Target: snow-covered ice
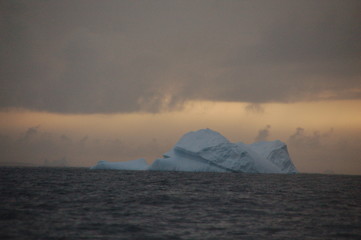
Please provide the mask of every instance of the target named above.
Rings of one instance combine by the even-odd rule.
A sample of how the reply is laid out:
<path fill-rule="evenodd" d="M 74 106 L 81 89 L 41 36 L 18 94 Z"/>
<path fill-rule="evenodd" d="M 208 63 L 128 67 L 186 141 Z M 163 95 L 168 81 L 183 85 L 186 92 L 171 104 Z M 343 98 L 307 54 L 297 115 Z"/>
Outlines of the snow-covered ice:
<path fill-rule="evenodd" d="M 111 169 L 134 170 L 176 171 L 207 172 L 234 172 L 257 173 L 296 173 L 297 171 L 289 156 L 286 144 L 278 140 L 269 142 L 258 142 L 251 144 L 245 144 L 241 142 L 236 143 L 232 143 L 219 133 L 209 129 L 202 129 L 197 131 L 186 133 L 176 144 L 172 149 L 163 155 L 163 158 L 157 159 L 149 166 L 144 159 L 140 159 L 126 162 L 120 162 L 112 163 L 104 161 L 100 161 L 93 169 Z"/>

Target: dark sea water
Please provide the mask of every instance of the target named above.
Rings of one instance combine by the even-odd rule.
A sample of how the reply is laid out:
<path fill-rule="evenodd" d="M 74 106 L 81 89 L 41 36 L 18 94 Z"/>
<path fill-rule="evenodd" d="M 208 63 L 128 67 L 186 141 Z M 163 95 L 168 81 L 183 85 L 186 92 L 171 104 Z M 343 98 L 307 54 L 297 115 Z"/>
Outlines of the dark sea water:
<path fill-rule="evenodd" d="M 0 168 L 0 239 L 361 239 L 361 176 L 297 174 L 293 175 L 219 173 L 198 173 L 134 171 L 91 170 L 83 168 Z"/>

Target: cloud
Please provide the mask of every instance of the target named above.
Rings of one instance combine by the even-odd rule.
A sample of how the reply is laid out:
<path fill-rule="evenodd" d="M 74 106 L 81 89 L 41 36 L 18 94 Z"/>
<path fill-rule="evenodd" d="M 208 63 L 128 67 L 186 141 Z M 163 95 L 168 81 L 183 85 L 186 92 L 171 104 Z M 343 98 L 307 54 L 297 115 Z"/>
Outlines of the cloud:
<path fill-rule="evenodd" d="M 251 103 L 245 106 L 245 110 L 249 113 L 264 113 L 264 109 L 262 105 L 260 104 L 255 103 Z"/>
<path fill-rule="evenodd" d="M 257 137 L 255 139 L 256 142 L 263 141 L 267 141 L 268 139 L 269 134 L 271 126 L 269 125 L 268 125 L 263 129 L 259 130 Z"/>
<path fill-rule="evenodd" d="M 0 77 L 1 81 L 0 108 L 4 109 L 13 107 L 64 113 L 98 113 L 147 111 L 156 112 L 181 109 L 185 101 L 193 100 L 232 101 L 256 103 L 300 101 L 326 99 L 337 99 L 360 98 L 361 54 L 360 34 L 361 22 L 359 16 L 361 1 L 232 1 L 151 1 L 147 2 L 127 1 L 90 1 L 53 1 L 47 2 L 29 1 L 2 1 L 0 9 L 0 65 Z"/>
<path fill-rule="evenodd" d="M 34 126 L 36 127 L 32 127 L 28 128 L 28 129 L 25 133 L 23 138 L 19 139 L 25 141 L 29 141 L 33 138 L 38 134 L 38 130 L 40 126 Z"/>
<path fill-rule="evenodd" d="M 330 129 L 329 131 L 324 133 L 320 133 L 319 131 L 314 131 L 312 135 L 306 135 L 305 133 L 305 129 L 300 127 L 298 127 L 295 132 L 289 137 L 288 142 L 292 145 L 310 148 L 316 148 L 320 147 L 323 141 L 326 140 L 332 136 L 334 130 Z"/>
<path fill-rule="evenodd" d="M 325 132 L 315 131 L 309 134 L 304 128 L 300 127 L 288 138 L 287 142 L 290 154 L 300 171 L 323 173 L 326 171 L 329 172 L 353 174 L 359 174 L 360 168 L 360 157 L 361 151 L 360 147 L 361 139 L 359 134 L 355 133 L 355 135 L 348 135 L 346 140 L 338 131 L 338 134 L 332 129 Z"/>

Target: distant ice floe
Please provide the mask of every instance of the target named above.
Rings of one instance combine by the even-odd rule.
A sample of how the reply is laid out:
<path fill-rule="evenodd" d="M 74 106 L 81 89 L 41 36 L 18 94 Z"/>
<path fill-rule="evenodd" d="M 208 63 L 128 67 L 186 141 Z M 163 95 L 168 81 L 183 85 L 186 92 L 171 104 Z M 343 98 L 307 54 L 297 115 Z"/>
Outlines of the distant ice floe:
<path fill-rule="evenodd" d="M 134 160 L 123 162 L 114 162 L 100 161 L 90 169 L 140 170 L 165 171 L 208 172 L 233 172 L 256 173 L 297 173 L 297 170 L 293 164 L 288 152 L 286 144 L 278 140 L 267 142 L 258 142 L 251 144 L 245 144 L 241 142 L 236 143 L 232 143 L 219 133 L 209 129 L 203 129 L 187 133 L 176 143 L 172 149 L 163 155 L 163 158 L 157 159 L 150 165 L 143 159 Z"/>
<path fill-rule="evenodd" d="M 91 167 L 91 169 L 105 169 L 124 170 L 147 170 L 149 167 L 148 162 L 147 164 L 146 160 L 141 158 L 141 159 L 134 160 L 122 162 L 111 162 L 105 161 L 103 160 L 98 162 L 95 166 Z"/>

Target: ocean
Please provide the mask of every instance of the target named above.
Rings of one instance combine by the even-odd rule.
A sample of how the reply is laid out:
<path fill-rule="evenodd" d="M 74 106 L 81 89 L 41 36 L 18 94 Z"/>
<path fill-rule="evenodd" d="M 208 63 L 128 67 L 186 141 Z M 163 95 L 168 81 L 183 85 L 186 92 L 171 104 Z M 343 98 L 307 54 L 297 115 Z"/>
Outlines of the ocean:
<path fill-rule="evenodd" d="M 133 171 L 91 170 L 84 168 L 45 168 L 23 167 L 0 167 L 0 239 L 151 239 L 361 239 L 361 176 L 306 174 L 281 175 L 277 174 L 209 173 Z"/>

